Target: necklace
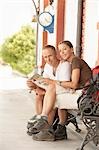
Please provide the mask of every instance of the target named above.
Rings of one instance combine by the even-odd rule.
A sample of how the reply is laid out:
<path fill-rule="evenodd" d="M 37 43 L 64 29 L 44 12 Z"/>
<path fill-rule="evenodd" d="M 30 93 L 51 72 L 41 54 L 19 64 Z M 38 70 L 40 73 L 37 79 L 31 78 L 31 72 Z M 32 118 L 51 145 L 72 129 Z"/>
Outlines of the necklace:
<path fill-rule="evenodd" d="M 55 77 L 56 73 L 56 68 L 53 68 L 53 74 Z"/>

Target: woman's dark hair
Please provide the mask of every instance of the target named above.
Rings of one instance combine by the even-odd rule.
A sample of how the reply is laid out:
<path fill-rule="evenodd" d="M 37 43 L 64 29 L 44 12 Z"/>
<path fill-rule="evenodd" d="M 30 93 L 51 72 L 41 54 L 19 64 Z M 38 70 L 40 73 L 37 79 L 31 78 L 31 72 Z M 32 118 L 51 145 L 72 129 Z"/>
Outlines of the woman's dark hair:
<path fill-rule="evenodd" d="M 71 42 L 69 41 L 62 41 L 58 44 L 64 44 L 70 47 L 71 48 L 73 48 L 73 46 Z"/>

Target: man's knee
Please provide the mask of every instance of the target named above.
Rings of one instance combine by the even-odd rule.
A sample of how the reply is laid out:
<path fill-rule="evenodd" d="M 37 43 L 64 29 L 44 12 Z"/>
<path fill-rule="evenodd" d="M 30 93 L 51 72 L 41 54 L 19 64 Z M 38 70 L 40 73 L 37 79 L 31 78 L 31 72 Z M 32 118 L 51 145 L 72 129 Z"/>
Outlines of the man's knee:
<path fill-rule="evenodd" d="M 56 88 L 55 84 L 49 84 L 48 89 L 49 90 L 54 92 L 55 90 L 56 92 Z"/>

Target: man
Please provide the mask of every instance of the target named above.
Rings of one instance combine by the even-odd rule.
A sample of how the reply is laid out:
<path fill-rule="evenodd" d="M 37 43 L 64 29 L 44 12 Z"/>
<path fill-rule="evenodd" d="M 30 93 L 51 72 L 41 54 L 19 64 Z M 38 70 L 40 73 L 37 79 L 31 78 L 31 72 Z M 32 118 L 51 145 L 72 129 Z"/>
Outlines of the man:
<path fill-rule="evenodd" d="M 42 53 L 44 59 L 46 63 L 44 68 L 43 77 L 45 78 L 44 81 L 45 82 L 46 82 L 50 85 L 54 82 L 58 81 L 56 80 L 66 81 L 70 81 L 71 67 L 71 65 L 67 62 L 66 61 L 62 63 L 60 61 L 57 57 L 56 49 L 52 46 L 50 45 L 48 45 L 44 47 Z M 39 119 L 39 122 L 42 122 L 42 119 L 46 121 L 46 116 L 45 116 L 39 115 L 43 113 L 42 110 L 43 110 L 43 106 L 47 108 L 48 109 L 54 104 L 49 103 L 47 106 L 44 102 L 43 104 L 43 100 L 46 92 L 45 90 L 38 87 L 35 87 L 35 86 L 31 80 L 28 80 L 27 82 L 27 86 L 28 85 L 30 89 L 34 90 L 36 94 L 36 115 L 33 116 L 28 122 L 28 123 L 32 123 L 33 126 L 32 127 L 34 127 L 38 119 Z M 48 115 L 48 124 L 45 124 L 50 126 L 52 125 L 55 113 L 55 110 L 52 109 Z M 45 139 L 48 140 L 52 140 L 52 135 L 51 138 L 46 137 Z M 40 127 L 39 130 L 33 130 L 33 134 L 34 132 L 38 132 L 40 131 Z M 55 96 L 54 99 L 56 99 Z M 41 134 L 43 134 L 42 131 Z M 32 128 L 31 129 L 32 132 Z M 53 138 L 54 140 L 54 137 Z M 44 138 L 43 139 L 44 141 Z"/>

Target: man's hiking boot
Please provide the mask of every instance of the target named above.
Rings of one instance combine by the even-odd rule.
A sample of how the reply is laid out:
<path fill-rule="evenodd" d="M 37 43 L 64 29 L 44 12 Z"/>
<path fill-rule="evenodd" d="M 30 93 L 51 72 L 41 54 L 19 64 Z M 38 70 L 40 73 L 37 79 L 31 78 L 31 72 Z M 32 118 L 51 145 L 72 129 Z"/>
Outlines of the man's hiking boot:
<path fill-rule="evenodd" d="M 46 129 L 45 130 L 38 132 L 40 133 L 34 134 L 33 134 L 32 138 L 34 139 L 32 140 L 41 141 L 54 141 L 55 139 L 54 131 L 53 133 L 52 130 Z"/>
<path fill-rule="evenodd" d="M 33 117 L 29 119 L 27 125 L 27 129 L 31 128 L 37 121 L 37 115 L 34 115 Z"/>
<path fill-rule="evenodd" d="M 34 115 L 30 120 L 29 118 L 27 125 L 27 130 L 28 128 L 27 134 L 31 136 L 33 134 L 35 134 L 39 132 L 37 131 L 33 132 L 32 130 L 35 123 L 37 123 L 37 119 L 38 120 L 42 117 L 39 115 Z"/>
<path fill-rule="evenodd" d="M 41 118 L 37 120 L 37 121 L 34 125 L 34 126 L 29 129 L 30 131 L 30 133 L 31 131 L 33 135 L 34 134 L 41 131 L 42 130 L 50 128 L 49 127 L 48 120 L 47 122 L 46 116 L 41 116 Z"/>

